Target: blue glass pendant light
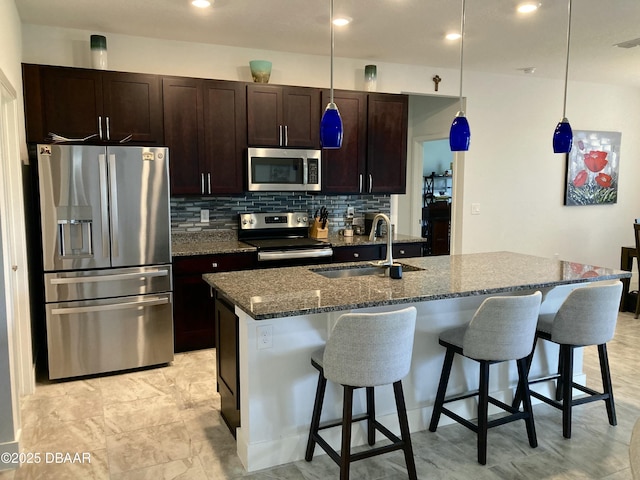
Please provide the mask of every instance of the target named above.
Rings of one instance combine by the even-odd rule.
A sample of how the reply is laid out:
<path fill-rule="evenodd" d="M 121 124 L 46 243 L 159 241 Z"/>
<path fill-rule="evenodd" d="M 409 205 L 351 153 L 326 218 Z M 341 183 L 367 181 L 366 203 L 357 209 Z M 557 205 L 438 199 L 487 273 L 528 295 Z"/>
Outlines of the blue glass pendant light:
<path fill-rule="evenodd" d="M 333 0 L 330 0 L 330 21 L 331 43 L 331 51 L 330 90 L 330 100 L 323 114 L 320 124 L 320 138 L 322 149 L 338 149 L 342 147 L 343 127 L 342 119 L 337 106 L 334 102 L 333 75 L 334 55 L 334 38 L 333 15 Z"/>
<path fill-rule="evenodd" d="M 566 115 L 567 88 L 568 80 L 569 56 L 570 40 L 571 18 L 571 6 L 572 0 L 568 0 L 568 16 L 567 39 L 567 49 L 565 75 L 564 95 L 563 108 L 563 117 L 556 127 L 553 136 L 553 147 L 554 153 L 569 153 L 572 147 L 572 141 L 573 139 L 572 130 Z"/>
<path fill-rule="evenodd" d="M 459 97 L 460 105 L 460 109 L 457 113 L 451 126 L 449 140 L 451 151 L 468 151 L 470 142 L 470 128 L 463 107 L 462 87 L 463 73 L 463 52 L 464 38 L 465 16 L 465 9 L 466 1 L 462 0 L 461 28 L 460 47 L 460 92 Z"/>

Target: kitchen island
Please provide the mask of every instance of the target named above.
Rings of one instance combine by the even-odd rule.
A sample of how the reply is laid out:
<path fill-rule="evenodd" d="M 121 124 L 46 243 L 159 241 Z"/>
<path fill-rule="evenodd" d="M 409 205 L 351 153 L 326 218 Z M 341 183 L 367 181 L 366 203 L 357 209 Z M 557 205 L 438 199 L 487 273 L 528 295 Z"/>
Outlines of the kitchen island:
<path fill-rule="evenodd" d="M 224 302 L 232 307 L 237 320 L 237 353 L 239 381 L 239 407 L 241 425 L 237 430 L 238 455 L 247 469 L 251 471 L 303 459 L 318 374 L 310 364 L 310 354 L 324 344 L 333 324 L 342 313 L 353 311 L 383 311 L 414 305 L 418 313 L 411 371 L 403 381 L 411 431 L 425 430 L 428 426 L 445 350 L 438 345 L 438 334 L 445 329 L 466 323 L 486 296 L 524 294 L 537 290 L 543 293 L 542 313 L 555 312 L 570 290 L 589 282 L 613 280 L 630 277 L 629 272 L 508 252 L 489 253 L 403 259 L 404 271 L 401 280 L 381 275 L 349 276 L 329 279 L 323 271 L 356 269 L 367 265 L 356 263 L 216 273 L 203 276 Z M 491 395 L 510 401 L 516 382 L 516 366 L 505 362 L 492 368 Z M 457 358 L 449 384 L 449 393 L 477 388 L 477 372 L 473 361 Z M 377 394 L 376 405 L 380 420 L 394 431 L 398 432 L 392 389 Z M 557 350 L 553 345 L 542 345 L 532 367 L 532 378 L 556 369 Z M 323 420 L 337 418 L 341 415 L 341 389 L 328 383 Z M 473 402 L 461 402 L 456 411 L 463 416 L 473 417 Z M 366 443 L 365 431 L 354 424 L 353 442 L 357 445 Z M 582 357 L 578 354 L 575 360 L 576 381 L 585 381 L 581 371 Z M 339 445 L 339 431 L 327 431 L 327 437 L 334 446 Z M 354 398 L 355 410 L 364 408 L 364 395 Z"/>

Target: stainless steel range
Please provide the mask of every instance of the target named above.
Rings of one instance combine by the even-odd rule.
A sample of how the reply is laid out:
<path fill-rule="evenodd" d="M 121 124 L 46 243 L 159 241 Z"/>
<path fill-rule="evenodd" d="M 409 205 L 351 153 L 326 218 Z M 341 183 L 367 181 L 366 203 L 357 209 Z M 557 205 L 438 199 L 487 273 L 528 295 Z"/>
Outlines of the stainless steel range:
<path fill-rule="evenodd" d="M 238 223 L 238 240 L 258 248 L 258 261 L 264 263 L 264 266 L 281 266 L 324 263 L 331 261 L 333 253 L 330 242 L 309 238 L 309 219 L 306 212 L 281 212 L 279 213 L 247 213 L 239 214 Z"/>

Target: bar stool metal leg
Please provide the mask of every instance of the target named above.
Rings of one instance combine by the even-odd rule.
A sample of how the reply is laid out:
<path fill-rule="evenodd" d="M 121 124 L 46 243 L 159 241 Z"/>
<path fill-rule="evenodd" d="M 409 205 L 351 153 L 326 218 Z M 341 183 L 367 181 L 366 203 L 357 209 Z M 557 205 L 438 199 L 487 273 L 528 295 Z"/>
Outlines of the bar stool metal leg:
<path fill-rule="evenodd" d="M 490 364 L 486 361 L 480 361 L 479 389 L 478 408 L 478 427 L 477 450 L 478 462 L 483 465 L 486 465 L 487 447 L 488 419 L 488 399 L 489 377 L 489 370 Z"/>
<path fill-rule="evenodd" d="M 406 407 L 401 380 L 393 384 L 395 398 L 398 415 L 400 430 L 401 434 L 401 438 L 404 443 L 403 449 L 409 477 L 410 480 L 417 480 L 417 475 L 411 440 L 410 433 L 406 411 Z"/>
<path fill-rule="evenodd" d="M 617 421 L 614 400 L 612 384 L 608 359 L 606 343 L 598 345 L 599 360 L 604 393 L 607 397 L 605 401 L 606 408 L 610 425 L 614 426 L 617 425 Z"/>
<path fill-rule="evenodd" d="M 305 458 L 306 461 L 311 461 L 313 457 L 316 442 L 314 436 L 318 434 L 320 419 L 327 381 L 321 370 L 319 376 L 311 423 Z"/>
<path fill-rule="evenodd" d="M 454 357 L 455 353 L 453 349 L 448 348 L 446 351 L 440 380 L 436 396 L 433 407 L 429 429 L 431 432 L 435 432 L 437 428 L 442 411 L 446 394 L 446 390 L 448 383 Z"/>
<path fill-rule="evenodd" d="M 525 419 L 525 423 L 530 446 L 533 448 L 538 447 L 537 438 L 534 421 L 532 403 L 531 405 L 530 393 L 528 383 L 528 374 L 530 367 L 529 358 L 528 357 L 517 360 L 517 364 L 519 379 L 519 385 L 518 387 L 522 392 L 523 411 L 529 415 Z"/>
<path fill-rule="evenodd" d="M 571 438 L 572 403 L 573 381 L 573 346 L 567 345 L 560 345 L 562 360 L 563 363 L 562 368 L 563 388 L 562 392 L 563 396 L 562 414 L 563 418 L 563 436 L 566 438 Z"/>
<path fill-rule="evenodd" d="M 367 387 L 366 390 L 367 412 L 368 419 L 367 422 L 367 426 L 368 444 L 372 447 L 375 443 L 375 427 L 374 423 L 375 419 L 375 406 L 374 387 Z"/>
<path fill-rule="evenodd" d="M 344 392 L 343 397 L 343 410 L 342 433 L 341 453 L 340 472 L 340 480 L 349 480 L 350 468 L 350 462 L 351 458 L 350 453 L 352 418 L 353 395 L 354 387 L 343 385 Z"/>

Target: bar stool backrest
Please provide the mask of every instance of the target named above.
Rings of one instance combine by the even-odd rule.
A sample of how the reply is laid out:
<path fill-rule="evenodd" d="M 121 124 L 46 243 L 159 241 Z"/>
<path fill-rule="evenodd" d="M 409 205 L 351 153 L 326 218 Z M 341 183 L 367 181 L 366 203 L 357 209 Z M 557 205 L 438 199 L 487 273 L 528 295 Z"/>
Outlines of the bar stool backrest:
<path fill-rule="evenodd" d="M 529 295 L 493 297 L 485 299 L 475 313 L 463 337 L 463 355 L 479 360 L 500 361 L 521 359 L 529 355 L 532 350 L 542 296 L 539 291 Z"/>
<path fill-rule="evenodd" d="M 398 311 L 378 313 L 352 313 L 341 315 L 327 340 L 323 358 L 324 375 L 329 380 L 336 383 L 357 387 L 366 387 L 391 384 L 404 378 L 409 372 L 411 361 L 417 311 L 415 307 L 409 307 Z"/>
<path fill-rule="evenodd" d="M 606 343 L 613 338 L 616 325 L 622 289 L 622 284 L 619 280 L 614 283 L 596 284 L 575 289 L 570 293 L 559 309 L 554 319 L 551 332 L 552 341 L 560 344 L 579 345 L 598 345 Z"/>

